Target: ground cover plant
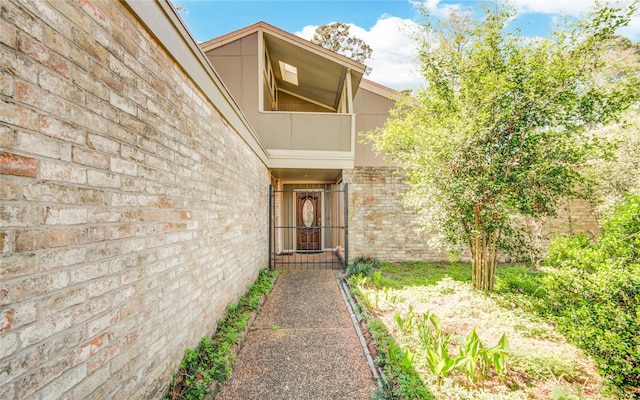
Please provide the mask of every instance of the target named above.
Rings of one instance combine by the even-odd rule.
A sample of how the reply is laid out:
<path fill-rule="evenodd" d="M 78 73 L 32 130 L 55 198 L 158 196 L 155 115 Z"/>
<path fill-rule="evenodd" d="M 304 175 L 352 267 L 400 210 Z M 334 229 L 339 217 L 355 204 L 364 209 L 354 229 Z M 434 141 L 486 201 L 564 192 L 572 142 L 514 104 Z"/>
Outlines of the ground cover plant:
<path fill-rule="evenodd" d="M 245 332 L 251 318 L 259 307 L 262 299 L 271 289 L 279 271 L 261 270 L 256 280 L 247 290 L 246 294 L 241 297 L 237 303 L 227 305 L 227 315 L 218 323 L 217 328 L 213 335 L 202 337 L 200 344 L 193 349 L 186 349 L 184 357 L 180 364 L 179 371 L 174 376 L 169 388 L 167 397 L 162 400 L 199 400 L 204 399 L 206 395 L 212 394 L 212 386 L 223 383 L 231 377 L 232 367 L 236 354 L 233 348 Z"/>
<path fill-rule="evenodd" d="M 545 301 L 544 282 L 548 274 L 521 266 L 498 267 L 495 293 L 472 290 L 472 266 L 456 263 L 407 263 L 383 263 L 369 275 L 352 275 L 348 280 L 362 310 L 376 345 L 377 361 L 386 376 L 385 383 L 377 396 L 382 399 L 598 399 L 610 397 L 594 360 L 566 339 L 554 326 L 554 322 L 541 314 Z"/>
<path fill-rule="evenodd" d="M 602 225 L 603 230 L 596 240 L 583 235 L 558 237 L 550 246 L 547 259 L 548 274 L 543 281 L 547 293 L 544 311 L 556 321 L 559 329 L 570 339 L 595 357 L 601 370 L 618 395 L 630 398 L 640 398 L 640 195 L 628 195 L 623 202 L 616 207 Z"/>

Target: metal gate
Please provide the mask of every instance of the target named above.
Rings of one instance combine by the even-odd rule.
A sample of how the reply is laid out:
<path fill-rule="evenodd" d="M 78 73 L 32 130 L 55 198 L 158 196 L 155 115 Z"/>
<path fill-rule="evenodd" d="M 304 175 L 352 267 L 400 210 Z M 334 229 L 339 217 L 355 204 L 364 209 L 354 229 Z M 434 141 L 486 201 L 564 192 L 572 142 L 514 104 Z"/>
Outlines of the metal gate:
<path fill-rule="evenodd" d="M 269 186 L 269 269 L 293 269 L 297 270 L 320 269 L 345 269 L 348 258 L 348 184 L 286 184 L 279 187 Z"/>

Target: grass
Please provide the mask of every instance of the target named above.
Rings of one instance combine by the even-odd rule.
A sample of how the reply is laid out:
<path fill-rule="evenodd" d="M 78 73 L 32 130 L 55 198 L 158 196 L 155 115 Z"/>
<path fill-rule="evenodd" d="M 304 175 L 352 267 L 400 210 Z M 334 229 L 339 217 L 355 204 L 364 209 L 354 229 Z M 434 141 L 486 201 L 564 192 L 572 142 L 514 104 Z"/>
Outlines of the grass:
<path fill-rule="evenodd" d="M 369 327 L 378 350 L 378 363 L 389 377 L 378 397 L 382 399 L 400 398 L 411 399 L 435 398 L 443 399 L 605 399 L 601 377 L 597 374 L 594 361 L 573 345 L 568 343 L 549 321 L 543 318 L 536 312 L 543 301 L 540 282 L 545 273 L 520 266 L 505 266 L 498 269 L 495 292 L 487 293 L 471 290 L 471 266 L 457 263 L 432 264 L 415 262 L 383 263 L 375 273 L 375 279 L 351 277 L 349 281 L 369 322 Z M 452 359 L 465 351 L 458 336 L 464 337 L 474 328 L 485 349 L 495 345 L 505 333 L 510 346 L 506 357 L 507 371 L 502 378 L 492 367 L 481 374 L 466 373 L 466 367 L 452 367 L 450 371 L 436 376 L 433 372 L 433 361 L 428 362 L 426 343 L 420 333 L 429 314 L 437 315 L 441 323 L 443 334 L 450 338 L 448 353 Z"/>
<path fill-rule="evenodd" d="M 442 263 L 434 264 L 428 264 L 430 268 L 425 268 L 425 263 L 417 262 L 403 262 L 398 264 L 394 264 L 384 263 L 381 268 L 383 272 L 381 280 L 381 286 L 397 289 L 410 286 L 416 286 L 433 285 L 445 278 L 463 282 L 471 281 L 471 269 L 467 266 L 456 264 L 446 264 Z"/>

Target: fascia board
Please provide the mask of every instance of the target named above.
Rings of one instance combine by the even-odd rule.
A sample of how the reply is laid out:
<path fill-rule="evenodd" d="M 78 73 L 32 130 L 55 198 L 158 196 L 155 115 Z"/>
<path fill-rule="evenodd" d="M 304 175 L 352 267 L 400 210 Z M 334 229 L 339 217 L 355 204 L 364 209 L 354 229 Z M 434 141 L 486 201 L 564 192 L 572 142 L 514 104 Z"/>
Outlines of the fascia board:
<path fill-rule="evenodd" d="M 321 169 L 353 169 L 355 164 L 355 158 L 353 152 L 327 151 L 295 150 L 290 150 L 268 149 L 270 162 L 272 168 L 298 168 Z"/>
<path fill-rule="evenodd" d="M 322 47 L 314 44 L 304 39 L 280 30 L 264 29 L 264 32 L 297 47 L 301 47 L 310 52 L 320 56 L 331 60 L 336 63 L 360 73 L 360 74 L 364 74 L 366 67 L 365 65 L 349 58 L 336 53 Z"/>
<path fill-rule="evenodd" d="M 399 93 L 393 89 L 377 83 L 366 79 L 362 79 L 359 86 L 360 88 L 376 94 L 393 100 L 393 97 Z"/>
<path fill-rule="evenodd" d="M 331 60 L 336 63 L 360 73 L 364 74 L 366 66 L 361 63 L 312 43 L 307 40 L 294 35 L 262 21 L 257 23 L 237 30 L 222 36 L 204 42 L 200 45 L 205 52 L 222 46 L 252 34 L 256 32 L 260 31 L 295 46 L 303 48 L 308 51 L 315 54 Z"/>

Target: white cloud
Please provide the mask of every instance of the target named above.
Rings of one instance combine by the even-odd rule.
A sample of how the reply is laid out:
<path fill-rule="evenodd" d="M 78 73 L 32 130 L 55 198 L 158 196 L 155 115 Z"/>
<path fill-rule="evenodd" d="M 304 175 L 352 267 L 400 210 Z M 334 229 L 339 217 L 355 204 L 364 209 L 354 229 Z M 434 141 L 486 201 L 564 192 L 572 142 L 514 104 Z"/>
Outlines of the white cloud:
<path fill-rule="evenodd" d="M 373 70 L 366 78 L 397 90 L 412 89 L 422 86 L 422 79 L 416 70 L 415 61 L 417 54 L 417 46 L 411 34 L 412 30 L 419 29 L 419 24 L 414 21 L 388 15 L 384 15 L 368 30 L 350 23 L 350 33 L 364 40 L 372 49 L 372 58 L 365 63 Z M 520 13 L 539 13 L 548 14 L 549 20 L 556 18 L 561 14 L 574 16 L 583 15 L 593 7 L 595 0 L 510 0 Z M 466 11 L 463 7 L 457 4 L 441 4 L 441 0 L 425 0 L 424 4 L 433 16 L 442 17 L 448 16 L 451 10 Z M 640 35 L 640 15 L 635 15 L 629 26 L 619 31 L 622 35 L 637 39 Z M 309 25 L 294 34 L 308 40 L 312 38 L 317 26 Z"/>
<path fill-rule="evenodd" d="M 414 61 L 417 54 L 416 44 L 411 35 L 411 31 L 417 28 L 418 24 L 411 20 L 390 16 L 382 16 L 370 30 L 351 24 L 350 33 L 361 39 L 372 48 L 372 58 L 365 63 L 373 70 L 366 78 L 383 85 L 399 90 L 410 88 L 415 88 L 419 86 L 419 76 L 415 71 Z M 308 40 L 312 38 L 317 26 L 304 26 L 301 31 L 294 34 Z"/>
<path fill-rule="evenodd" d="M 549 14 L 552 22 L 558 22 L 561 15 L 574 16 L 579 17 L 584 16 L 596 6 L 596 0 L 583 0 L 579 1 L 573 0 L 511 0 L 511 3 L 517 8 L 520 13 L 534 13 Z M 626 36 L 634 40 L 640 40 L 640 12 L 636 11 L 628 25 L 617 32 L 620 34 Z M 611 0 L 608 4 L 614 7 L 626 8 L 632 3 L 628 0 Z"/>
<path fill-rule="evenodd" d="M 300 31 L 295 33 L 295 35 L 302 38 L 307 40 L 311 40 L 312 39 L 315 32 L 315 29 L 319 26 L 313 25 L 307 25 Z"/>
<path fill-rule="evenodd" d="M 574 0 L 511 0 L 511 4 L 515 6 L 519 11 L 525 13 L 529 12 L 532 13 L 555 14 L 579 15 L 588 12 L 596 2 L 593 0 L 582 0 L 578 1 Z"/>
<path fill-rule="evenodd" d="M 547 0 L 510 0 L 510 3 L 515 6 L 522 13 L 530 13 L 557 14 L 573 16 L 583 16 L 593 9 L 597 5 L 597 0 L 555 0 L 551 1 Z M 601 3 L 616 7 L 625 8 L 631 5 L 631 0 L 611 0 Z M 639 17 L 636 12 L 635 20 L 630 23 L 630 27 L 635 27 L 636 31 L 640 30 L 640 26 L 637 25 Z"/>
<path fill-rule="evenodd" d="M 459 4 L 440 4 L 442 0 L 408 0 L 416 9 L 423 7 L 433 16 L 439 18 L 446 18 L 450 15 L 452 11 L 461 12 L 463 11 L 463 7 Z"/>
<path fill-rule="evenodd" d="M 640 13 L 636 13 L 631 19 L 629 24 L 625 27 L 620 29 L 619 33 L 632 39 L 637 41 L 640 40 Z"/>

